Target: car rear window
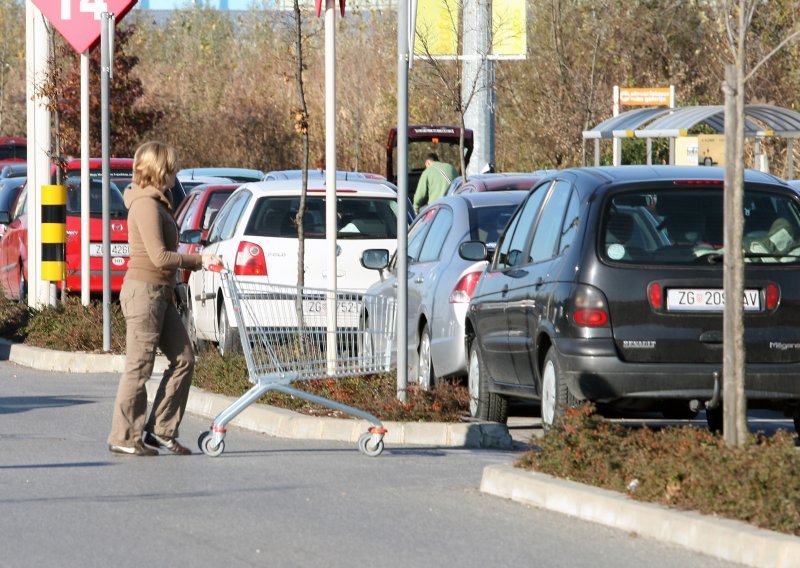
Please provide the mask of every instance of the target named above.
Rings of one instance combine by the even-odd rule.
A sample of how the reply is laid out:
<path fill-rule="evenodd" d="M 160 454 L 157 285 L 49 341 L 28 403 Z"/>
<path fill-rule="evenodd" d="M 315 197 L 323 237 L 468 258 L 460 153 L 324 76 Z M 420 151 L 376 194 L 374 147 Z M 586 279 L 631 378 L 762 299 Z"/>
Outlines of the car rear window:
<path fill-rule="evenodd" d="M 474 222 L 470 223 L 473 228 L 473 233 L 470 237 L 474 240 L 479 240 L 484 243 L 490 248 L 494 249 L 498 238 L 507 224 L 517 207 L 517 204 L 507 205 L 473 208 Z"/>
<path fill-rule="evenodd" d="M 600 228 L 600 254 L 608 261 L 636 264 L 676 264 L 721 263 L 724 254 L 723 241 L 723 190 L 719 189 L 663 190 L 629 191 L 616 194 L 606 201 Z M 757 190 L 745 190 L 743 202 L 744 227 L 743 238 L 743 250 L 746 263 L 800 263 L 800 208 L 795 200 L 787 194 Z"/>
<path fill-rule="evenodd" d="M 80 214 L 81 210 L 81 186 L 80 177 L 68 177 L 64 182 L 67 187 L 67 214 Z M 116 217 L 127 216 L 127 209 L 124 204 L 122 193 L 115 183 L 111 182 L 109 196 L 109 210 L 111 215 Z M 102 183 L 99 179 L 90 178 L 90 213 L 94 215 L 102 215 Z"/>
<path fill-rule="evenodd" d="M 395 200 L 386 198 L 362 197 L 338 197 L 337 202 L 338 226 L 337 239 L 382 239 L 397 238 L 397 205 Z M 292 196 L 264 197 L 258 201 L 248 222 L 245 233 L 254 236 L 289 238 L 297 238 L 297 228 L 294 222 L 299 206 L 300 198 Z M 324 239 L 326 235 L 326 221 L 325 200 L 319 197 L 308 197 L 304 217 L 304 234 L 307 239 Z"/>

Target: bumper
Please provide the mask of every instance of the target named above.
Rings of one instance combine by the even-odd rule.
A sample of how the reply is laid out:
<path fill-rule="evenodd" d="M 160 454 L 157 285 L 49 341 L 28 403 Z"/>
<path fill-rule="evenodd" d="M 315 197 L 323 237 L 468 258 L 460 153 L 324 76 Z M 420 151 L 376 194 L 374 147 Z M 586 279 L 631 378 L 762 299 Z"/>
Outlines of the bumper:
<path fill-rule="evenodd" d="M 698 399 L 707 400 L 712 398 L 715 388 L 715 373 L 718 377 L 719 387 L 722 387 L 722 364 L 681 364 L 627 363 L 603 349 L 591 354 L 581 353 L 570 345 L 562 346 L 557 345 L 557 354 L 563 375 L 572 393 L 578 398 L 598 402 L 611 402 L 621 399 L 683 399 L 687 400 Z M 773 364 L 748 364 L 745 369 L 745 393 L 748 400 L 753 401 L 789 402 L 800 401 L 800 364 L 777 363 Z"/>

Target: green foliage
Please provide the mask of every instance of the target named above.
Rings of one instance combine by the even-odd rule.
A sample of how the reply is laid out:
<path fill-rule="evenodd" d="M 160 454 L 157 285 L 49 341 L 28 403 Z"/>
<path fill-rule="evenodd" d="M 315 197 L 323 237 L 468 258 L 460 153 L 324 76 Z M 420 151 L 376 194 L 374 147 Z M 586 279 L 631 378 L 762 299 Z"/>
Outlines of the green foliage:
<path fill-rule="evenodd" d="M 110 127 L 111 155 L 118 157 L 131 157 L 138 146 L 163 116 L 163 109 L 144 108 L 139 103 L 144 93 L 144 85 L 136 74 L 136 68 L 140 62 L 139 57 L 131 52 L 130 40 L 136 29 L 131 26 L 118 26 L 115 31 L 114 44 L 113 77 L 109 84 L 110 96 Z M 80 84 L 80 56 L 62 41 L 58 54 L 62 61 L 62 72 L 54 78 L 57 82 L 57 107 L 60 114 L 59 128 L 65 154 L 80 156 L 80 115 L 81 111 Z M 89 119 L 91 133 L 101 132 L 100 49 L 95 47 L 90 53 L 90 106 Z M 95 134 L 90 139 L 90 152 L 92 156 L 100 156 L 102 152 L 100 135 Z"/>
<path fill-rule="evenodd" d="M 27 323 L 20 332 L 25 344 L 63 351 L 100 351 L 103 347 L 103 314 L 102 303 L 95 301 L 84 307 L 78 297 L 68 296 L 66 300 L 55 307 L 49 307 L 31 311 Z M 125 353 L 125 322 L 119 305 L 114 302 L 111 306 L 111 352 L 116 353 Z"/>
<path fill-rule="evenodd" d="M 21 340 L 24 335 L 24 329 L 30 315 L 27 305 L 12 301 L 6 298 L 0 294 L 0 335 L 16 341 Z"/>
<path fill-rule="evenodd" d="M 377 375 L 306 381 L 292 383 L 292 387 L 369 412 L 386 421 L 428 421 L 459 422 L 468 412 L 469 394 L 461 384 L 441 384 L 427 392 L 409 387 L 406 404 L 396 399 L 396 377 L 392 374 Z M 241 396 L 250 386 L 246 363 L 242 354 L 223 358 L 216 351 L 208 350 L 200 353 L 195 369 L 193 384 L 207 391 L 230 396 Z M 283 393 L 269 391 L 259 402 L 317 416 L 340 416 L 329 409 Z"/>
<path fill-rule="evenodd" d="M 568 411 L 565 417 L 543 437 L 538 448 L 523 455 L 517 462 L 517 466 L 584 483 L 626 493 L 635 499 L 741 520 L 766 529 L 800 535 L 800 460 L 793 436 L 783 430 L 773 436 L 751 435 L 745 449 L 728 448 L 721 437 L 701 428 L 673 427 L 660 430 L 624 428 L 606 421 L 597 415 L 590 404 Z"/>

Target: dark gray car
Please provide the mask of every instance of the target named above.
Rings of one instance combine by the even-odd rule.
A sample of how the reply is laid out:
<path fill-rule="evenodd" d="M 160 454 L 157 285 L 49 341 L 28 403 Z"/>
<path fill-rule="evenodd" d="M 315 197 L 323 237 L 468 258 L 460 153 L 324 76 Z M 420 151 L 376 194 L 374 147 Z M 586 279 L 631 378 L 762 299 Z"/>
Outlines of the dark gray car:
<path fill-rule="evenodd" d="M 477 285 L 468 312 L 466 327 L 470 352 L 469 379 L 474 398 L 473 413 L 483 419 L 506 421 L 509 397 L 541 399 L 543 423 L 548 426 L 571 405 L 582 399 L 622 407 L 661 409 L 666 414 L 689 414 L 709 401 L 708 420 L 718 421 L 722 370 L 723 250 L 723 169 L 709 167 L 627 166 L 612 168 L 578 168 L 557 173 L 533 188 L 501 237 L 492 263 Z M 798 420 L 800 408 L 800 198 L 779 178 L 750 170 L 745 175 L 744 215 L 746 394 L 750 407 L 779 409 Z M 477 243 L 466 243 L 461 252 L 475 260 Z"/>

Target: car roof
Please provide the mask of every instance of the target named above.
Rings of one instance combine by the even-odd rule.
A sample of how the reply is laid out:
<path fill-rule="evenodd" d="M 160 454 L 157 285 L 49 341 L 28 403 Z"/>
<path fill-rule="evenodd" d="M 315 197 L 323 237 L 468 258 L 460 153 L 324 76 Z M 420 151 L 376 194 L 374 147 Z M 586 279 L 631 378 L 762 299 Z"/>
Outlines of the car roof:
<path fill-rule="evenodd" d="M 234 182 L 231 179 L 217 176 L 197 176 L 177 175 L 178 179 L 185 183 L 186 182 L 198 182 L 198 186 L 201 183 L 206 184 L 213 183 L 217 184 L 228 183 Z"/>
<path fill-rule="evenodd" d="M 296 179 L 301 178 L 303 170 L 297 169 L 291 170 L 274 170 L 265 174 L 264 179 L 266 181 L 285 179 Z M 337 170 L 336 175 L 337 179 L 365 179 L 366 177 L 363 173 Z M 325 170 L 314 169 L 307 170 L 309 179 L 314 178 L 324 178 L 326 174 Z"/>
<path fill-rule="evenodd" d="M 502 188 L 512 190 L 528 190 L 545 175 L 525 174 L 501 174 L 484 177 L 478 180 L 478 185 L 483 185 L 486 191 L 500 190 Z M 471 177 L 467 182 L 461 185 L 458 189 L 471 183 Z"/>
<path fill-rule="evenodd" d="M 362 195 L 376 197 L 387 197 L 396 198 L 397 194 L 391 185 L 377 180 L 339 180 L 343 183 L 336 183 L 337 194 L 355 193 Z M 286 180 L 275 180 L 247 183 L 242 185 L 239 189 L 249 189 L 257 194 L 296 195 L 300 193 L 302 183 L 301 179 L 288 179 Z M 325 179 L 308 179 L 308 191 L 318 194 L 327 190 Z"/>
<path fill-rule="evenodd" d="M 474 208 L 507 204 L 518 204 L 522 202 L 527 195 L 527 191 L 510 190 L 506 191 L 480 192 L 459 194 L 442 198 L 443 200 L 462 199 L 468 202 Z"/>
<path fill-rule="evenodd" d="M 178 176 L 190 178 L 197 176 L 210 176 L 230 178 L 235 181 L 251 181 L 260 180 L 264 177 L 264 173 L 260 170 L 234 167 L 202 167 L 198 168 L 192 168 L 182 169 L 178 171 Z"/>
<path fill-rule="evenodd" d="M 621 183 L 643 181 L 664 181 L 679 180 L 683 181 L 700 180 L 707 180 L 724 181 L 725 175 L 725 169 L 721 167 L 705 166 L 642 165 L 625 165 L 623 166 L 601 166 L 572 168 L 562 172 L 574 172 L 579 175 L 588 175 L 603 179 L 609 183 Z M 786 182 L 770 174 L 747 168 L 744 172 L 744 181 L 750 183 L 780 184 L 785 186 Z M 554 172 L 553 177 L 559 174 Z"/>
<path fill-rule="evenodd" d="M 230 182 L 228 183 L 208 183 L 200 184 L 196 186 L 191 189 L 190 193 L 196 193 L 213 192 L 227 190 L 234 190 L 242 185 L 241 183 Z"/>

